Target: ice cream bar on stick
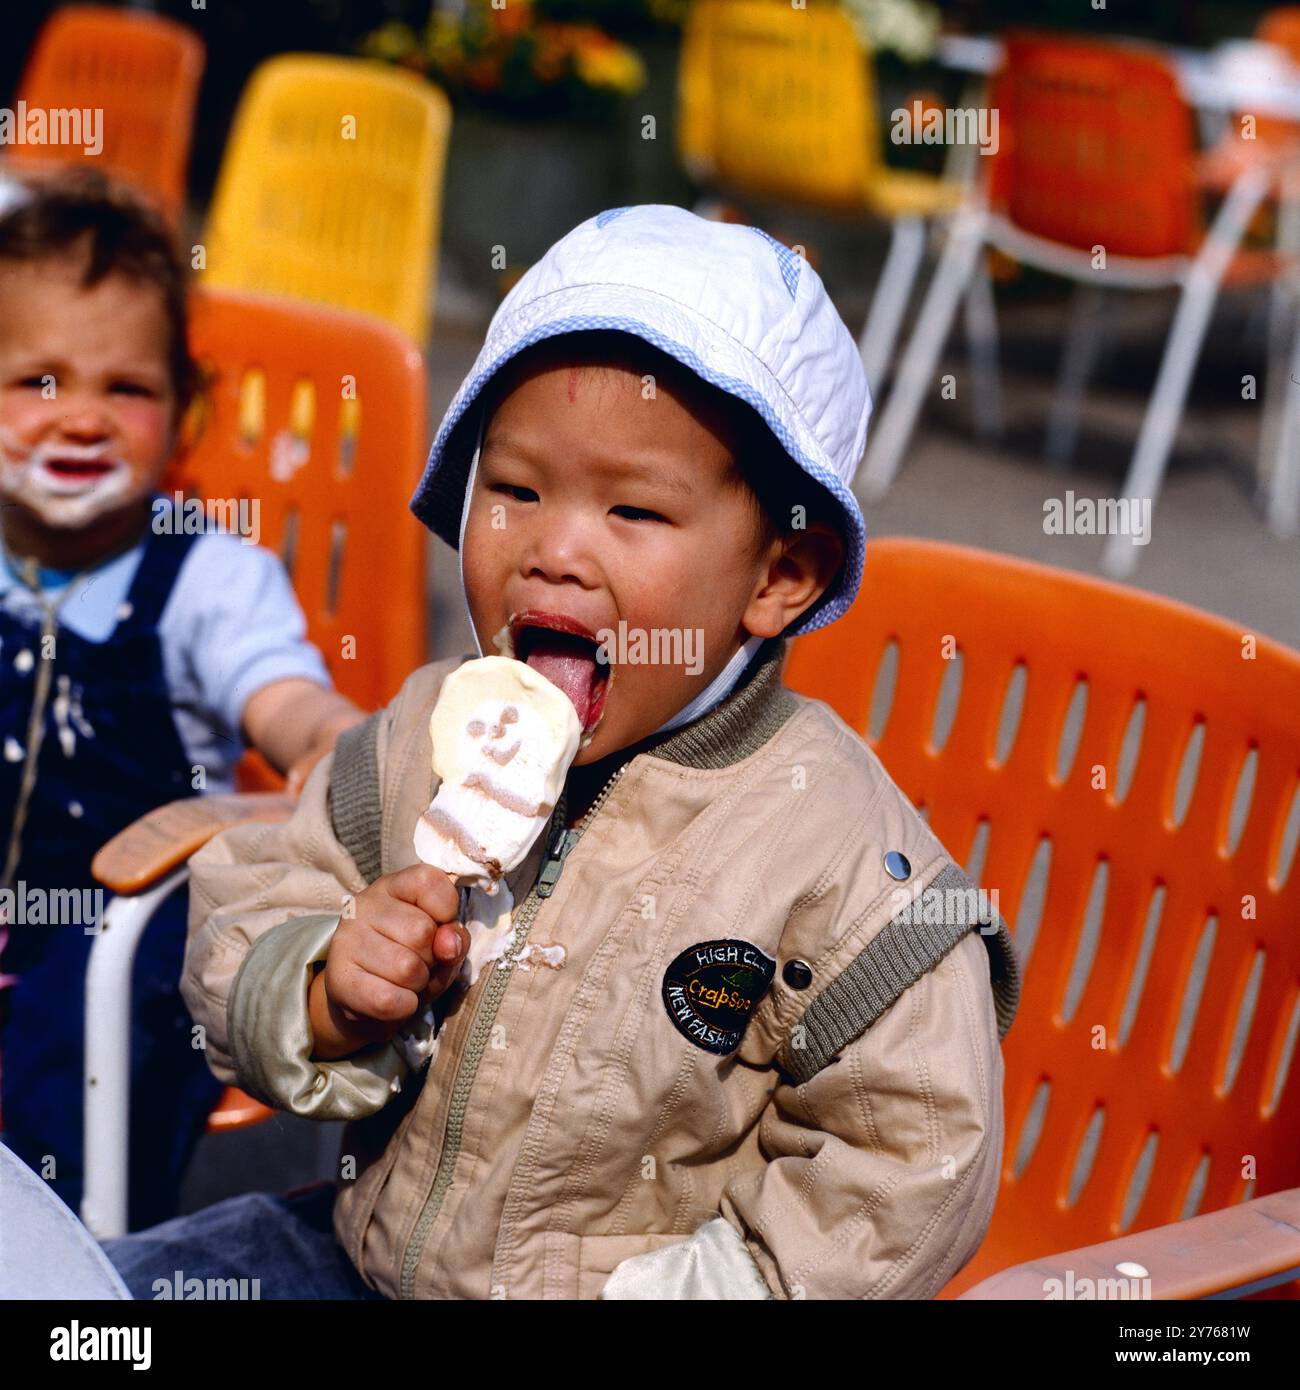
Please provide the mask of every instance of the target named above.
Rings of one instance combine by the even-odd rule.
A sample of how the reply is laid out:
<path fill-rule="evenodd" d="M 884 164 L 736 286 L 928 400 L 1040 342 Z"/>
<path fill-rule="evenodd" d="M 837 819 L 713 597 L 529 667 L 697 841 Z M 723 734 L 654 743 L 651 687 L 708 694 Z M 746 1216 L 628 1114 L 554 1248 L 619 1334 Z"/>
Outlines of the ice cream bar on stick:
<path fill-rule="evenodd" d="M 435 797 L 418 822 L 413 845 L 420 859 L 446 872 L 461 887 L 480 888 L 494 896 L 502 877 L 522 863 L 550 819 L 579 746 L 581 728 L 572 700 L 542 674 L 520 661 L 500 656 L 488 656 L 464 663 L 445 678 L 430 720 L 433 768 L 440 780 Z"/>
<path fill-rule="evenodd" d="M 433 768 L 440 780 L 435 796 L 417 824 L 413 843 L 419 858 L 448 874 L 458 887 L 470 889 L 462 919 L 470 932 L 471 942 L 459 979 L 470 987 L 484 966 L 505 950 L 511 928 L 513 899 L 503 877 L 522 863 L 549 821 L 580 743 L 581 728 L 572 699 L 531 666 L 508 657 L 490 656 L 465 662 L 445 678 L 430 720 Z M 437 1051 L 433 1007 L 429 1004 L 417 1022 L 400 1031 L 395 1040 L 414 1069 L 428 1061 Z"/>

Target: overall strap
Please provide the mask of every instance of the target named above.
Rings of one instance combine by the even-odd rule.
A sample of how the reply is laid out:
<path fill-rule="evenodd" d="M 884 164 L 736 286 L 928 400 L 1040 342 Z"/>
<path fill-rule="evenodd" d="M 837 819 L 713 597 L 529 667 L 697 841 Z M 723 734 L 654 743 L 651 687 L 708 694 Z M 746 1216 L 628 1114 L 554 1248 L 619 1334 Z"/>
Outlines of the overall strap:
<path fill-rule="evenodd" d="M 328 794 L 329 812 L 335 837 L 350 854 L 368 885 L 382 874 L 381 820 L 382 812 L 377 753 L 377 737 L 382 711 L 377 711 L 365 720 L 340 734 L 335 744 Z"/>
<path fill-rule="evenodd" d="M 151 531 L 146 538 L 143 553 L 126 598 L 127 609 L 117 630 L 121 636 L 131 632 L 152 632 L 156 630 L 180 569 L 198 537 L 169 531 L 157 532 Z"/>

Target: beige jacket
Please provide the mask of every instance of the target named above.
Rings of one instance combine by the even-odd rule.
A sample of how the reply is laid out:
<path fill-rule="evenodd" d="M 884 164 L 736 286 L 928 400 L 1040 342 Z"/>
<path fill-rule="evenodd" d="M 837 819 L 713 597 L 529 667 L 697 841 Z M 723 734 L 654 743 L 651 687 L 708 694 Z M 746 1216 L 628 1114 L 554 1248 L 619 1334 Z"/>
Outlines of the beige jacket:
<path fill-rule="evenodd" d="M 366 1281 L 389 1298 L 779 1297 L 930 1298 L 972 1257 L 989 1225 L 1004 1153 L 1000 1036 L 1014 1013 L 1018 976 L 1005 928 L 962 931 L 956 945 L 867 1027 L 860 1002 L 868 942 L 920 914 L 921 891 L 960 872 L 864 741 L 824 704 L 792 693 L 779 682 L 785 641 L 766 642 L 740 687 L 700 721 L 631 749 L 584 820 L 565 858 L 541 875 L 553 891 L 537 892 L 551 828 L 508 881 L 515 900 L 515 945 L 470 988 L 447 991 L 432 1063 L 415 1072 L 395 1041 L 333 1063 L 312 1061 L 306 987 L 348 902 L 368 881 L 339 839 L 330 786 L 334 755 L 313 770 L 292 820 L 277 826 L 241 825 L 194 856 L 190 931 L 182 988 L 218 1077 L 295 1114 L 346 1121 L 335 1232 Z M 427 720 L 443 677 L 466 657 L 419 668 L 375 721 L 383 873 L 414 863 L 413 831 L 434 790 Z"/>

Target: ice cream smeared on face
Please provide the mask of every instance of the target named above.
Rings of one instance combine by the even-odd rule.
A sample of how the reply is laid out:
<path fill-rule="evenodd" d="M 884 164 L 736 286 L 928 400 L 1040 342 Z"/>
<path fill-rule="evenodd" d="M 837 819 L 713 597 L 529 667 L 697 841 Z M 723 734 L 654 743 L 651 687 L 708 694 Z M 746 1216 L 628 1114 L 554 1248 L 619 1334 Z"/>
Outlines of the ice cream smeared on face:
<path fill-rule="evenodd" d="M 572 700 L 545 677 L 520 661 L 492 655 L 465 663 L 446 677 L 430 720 L 433 769 L 441 780 L 436 795 L 416 826 L 414 845 L 418 856 L 465 885 L 495 892 L 498 881 L 522 862 L 549 820 L 578 747 L 581 730 Z"/>
<path fill-rule="evenodd" d="M 47 440 L 28 448 L 13 431 L 0 426 L 0 498 L 29 507 L 48 526 L 71 530 L 86 525 L 102 514 L 124 504 L 134 490 L 145 491 L 128 462 L 101 446 L 87 446 Z"/>

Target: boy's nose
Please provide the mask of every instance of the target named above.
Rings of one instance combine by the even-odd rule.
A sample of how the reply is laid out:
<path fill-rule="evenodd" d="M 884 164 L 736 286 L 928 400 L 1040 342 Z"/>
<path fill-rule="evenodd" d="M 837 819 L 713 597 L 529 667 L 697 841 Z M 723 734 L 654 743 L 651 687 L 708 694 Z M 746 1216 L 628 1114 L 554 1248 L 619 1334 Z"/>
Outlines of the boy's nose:
<path fill-rule="evenodd" d="M 84 397 L 80 399 L 64 399 L 59 415 L 59 430 L 68 440 L 79 443 L 96 443 L 108 438 L 113 432 L 113 425 L 110 414 L 101 403 Z"/>
<path fill-rule="evenodd" d="M 525 575 L 533 575 L 559 583 L 574 581 L 587 586 L 595 581 L 597 569 L 592 546 L 580 521 L 553 513 L 547 522 L 532 525 L 522 547 L 521 567 Z"/>

